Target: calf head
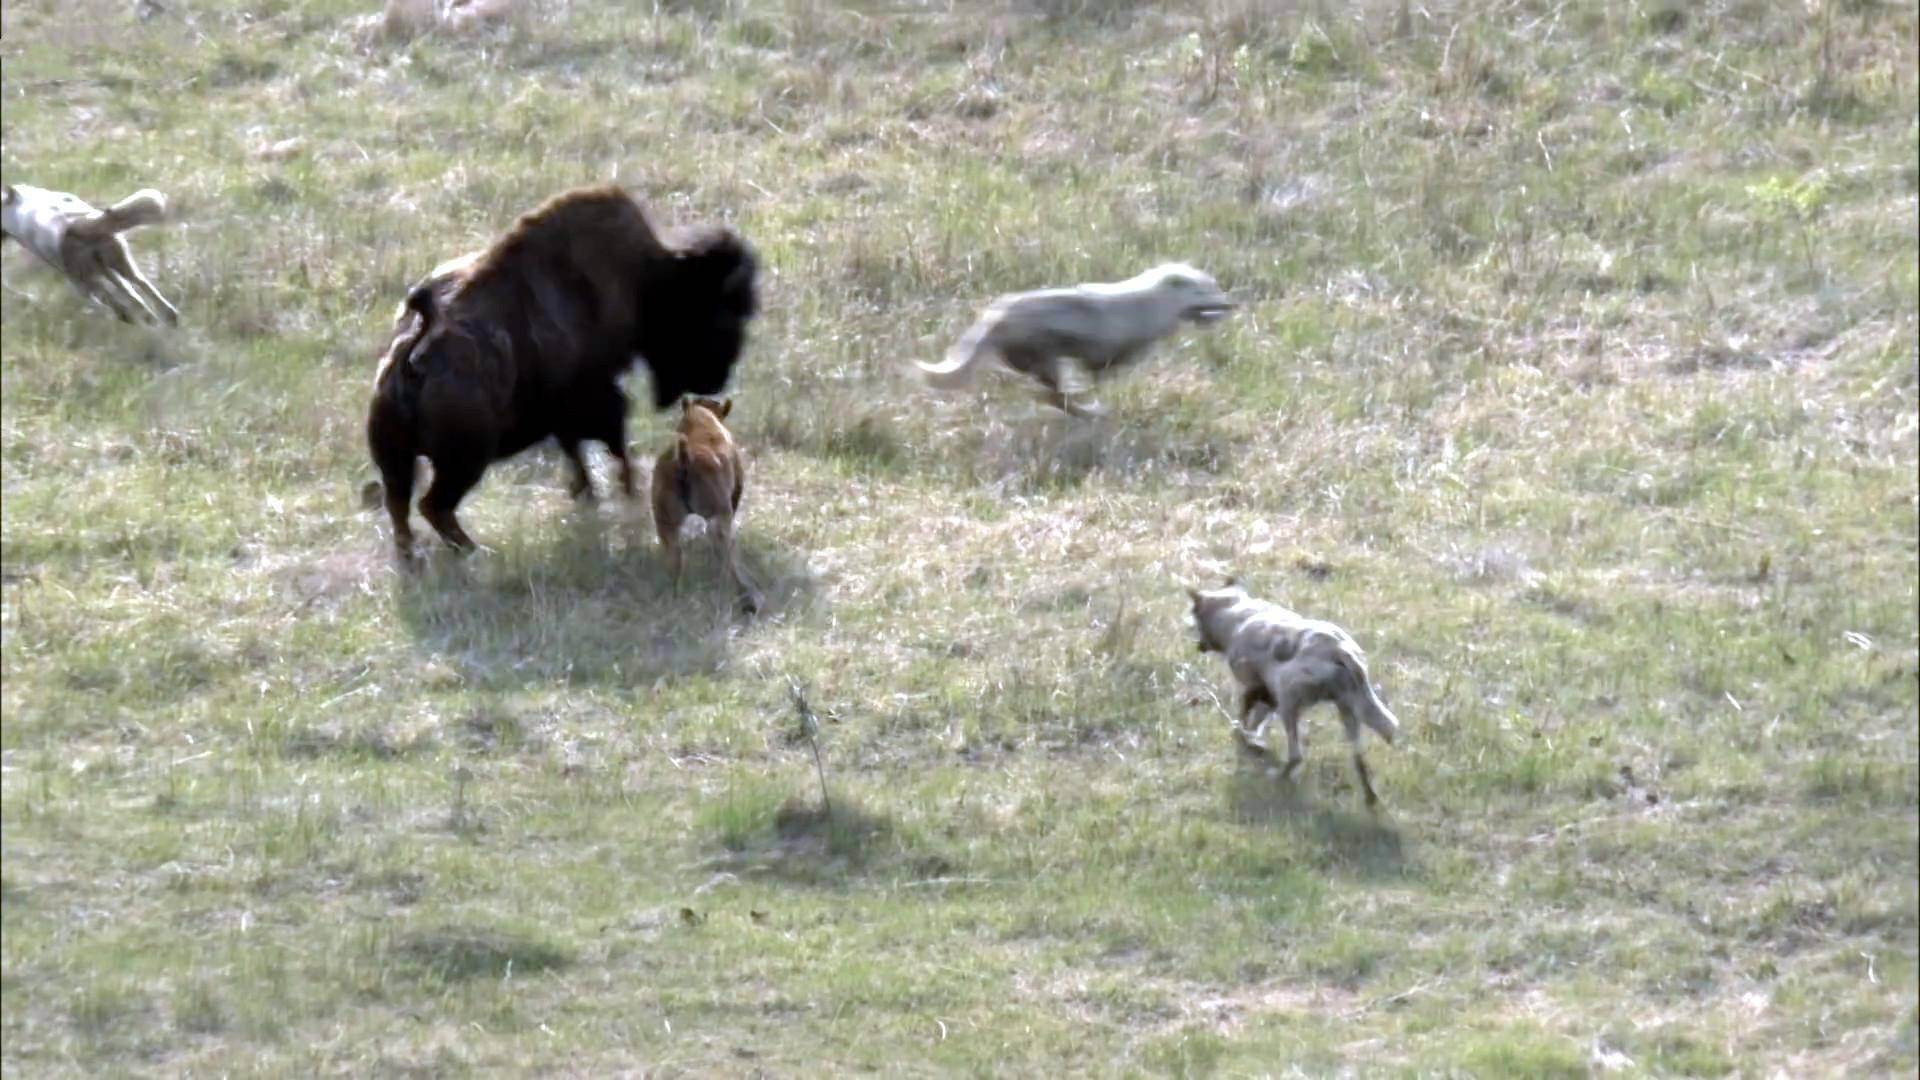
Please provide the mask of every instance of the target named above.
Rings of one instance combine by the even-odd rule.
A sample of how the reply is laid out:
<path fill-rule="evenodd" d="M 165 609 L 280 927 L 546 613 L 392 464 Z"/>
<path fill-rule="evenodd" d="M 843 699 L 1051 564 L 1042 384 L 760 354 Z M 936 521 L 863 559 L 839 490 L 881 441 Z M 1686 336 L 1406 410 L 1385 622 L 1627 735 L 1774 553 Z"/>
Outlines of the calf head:
<path fill-rule="evenodd" d="M 682 398 L 682 413 L 676 424 L 676 432 L 696 448 L 724 446 L 731 438 L 722 421 L 730 412 L 732 400 L 703 397 Z"/>

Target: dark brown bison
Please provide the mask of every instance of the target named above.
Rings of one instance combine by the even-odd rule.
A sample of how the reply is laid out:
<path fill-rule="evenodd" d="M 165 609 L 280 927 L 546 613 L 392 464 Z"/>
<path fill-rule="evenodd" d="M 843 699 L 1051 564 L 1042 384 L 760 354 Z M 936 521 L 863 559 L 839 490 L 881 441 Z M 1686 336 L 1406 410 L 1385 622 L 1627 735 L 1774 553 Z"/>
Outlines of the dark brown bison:
<path fill-rule="evenodd" d="M 582 441 L 602 441 L 619 461 L 621 483 L 629 497 L 636 489 L 624 433 L 628 403 L 616 380 L 640 358 L 650 372 L 655 407 L 665 409 L 685 394 L 716 394 L 725 387 L 755 310 L 756 263 L 750 247 L 729 229 L 702 226 L 656 231 L 637 202 L 616 186 L 569 190 L 523 216 L 491 247 L 445 262 L 414 287 L 399 311 L 375 380 L 366 433 L 403 561 L 414 551 L 409 518 L 417 457 L 431 461 L 433 479 L 419 506 L 424 517 L 456 550 L 475 547 L 454 512 L 489 464 L 554 436 L 572 463 L 572 492 L 591 496 L 591 484 L 579 450 Z"/>

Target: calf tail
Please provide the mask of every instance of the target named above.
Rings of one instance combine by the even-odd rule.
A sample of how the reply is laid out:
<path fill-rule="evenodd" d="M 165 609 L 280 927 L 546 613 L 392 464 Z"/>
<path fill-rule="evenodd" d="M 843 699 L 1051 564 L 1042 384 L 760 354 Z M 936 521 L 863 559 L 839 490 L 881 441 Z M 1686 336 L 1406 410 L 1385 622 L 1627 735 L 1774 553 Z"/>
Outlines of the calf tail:
<path fill-rule="evenodd" d="M 69 225 L 69 232 L 83 237 L 94 238 L 117 234 L 136 227 L 157 223 L 164 219 L 166 212 L 166 199 L 160 192 L 152 189 L 142 189 L 116 203 L 106 210 L 97 212 Z"/>

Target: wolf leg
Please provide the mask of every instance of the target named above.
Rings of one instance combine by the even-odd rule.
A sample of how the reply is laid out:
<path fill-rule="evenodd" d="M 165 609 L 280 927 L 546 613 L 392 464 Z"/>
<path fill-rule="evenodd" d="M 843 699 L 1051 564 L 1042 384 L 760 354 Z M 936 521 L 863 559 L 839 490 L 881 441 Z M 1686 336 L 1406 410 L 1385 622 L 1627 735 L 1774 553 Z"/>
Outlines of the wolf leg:
<path fill-rule="evenodd" d="M 122 285 L 150 313 L 172 326 L 177 326 L 180 318 L 178 311 L 138 269 L 122 241 L 114 246 L 107 258 L 109 269 Z"/>

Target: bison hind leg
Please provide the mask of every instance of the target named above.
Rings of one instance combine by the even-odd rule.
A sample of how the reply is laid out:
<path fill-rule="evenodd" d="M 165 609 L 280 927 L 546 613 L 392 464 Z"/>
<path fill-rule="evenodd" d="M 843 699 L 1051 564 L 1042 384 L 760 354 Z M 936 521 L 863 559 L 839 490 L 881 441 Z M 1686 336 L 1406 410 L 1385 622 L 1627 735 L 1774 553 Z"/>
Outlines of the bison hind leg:
<path fill-rule="evenodd" d="M 424 517 L 447 543 L 462 552 L 470 552 L 478 546 L 463 529 L 454 512 L 465 495 L 479 480 L 485 467 L 479 460 L 457 459 L 453 460 L 435 460 L 432 484 L 421 501 L 420 508 Z"/>
<path fill-rule="evenodd" d="M 389 443 L 382 428 L 376 425 L 373 439 L 375 464 L 381 475 L 381 481 L 369 483 L 363 491 L 363 499 L 374 505 L 384 504 L 391 520 L 396 551 L 403 565 L 411 565 L 414 554 L 414 538 L 410 523 L 411 506 L 416 476 L 416 459 L 412 453 Z"/>

